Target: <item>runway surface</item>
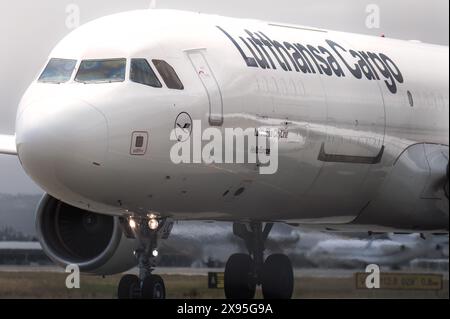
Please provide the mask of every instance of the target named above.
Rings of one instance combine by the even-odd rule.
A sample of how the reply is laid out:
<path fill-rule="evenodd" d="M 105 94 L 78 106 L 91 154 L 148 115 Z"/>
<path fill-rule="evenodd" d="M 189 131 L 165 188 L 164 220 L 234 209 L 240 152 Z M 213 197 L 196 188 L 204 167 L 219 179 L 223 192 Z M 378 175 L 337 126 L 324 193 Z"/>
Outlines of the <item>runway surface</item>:
<path fill-rule="evenodd" d="M 63 269 L 55 267 L 23 266 L 0 266 L 0 298 L 16 298 L 89 299 L 106 299 L 115 298 L 117 285 L 122 275 L 109 276 L 105 278 L 93 276 L 81 276 L 81 289 L 66 289 L 65 282 L 67 275 Z M 341 270 L 335 269 L 331 270 L 317 269 L 296 269 L 295 274 L 295 281 L 294 298 L 299 299 L 322 298 L 408 298 L 436 298 L 449 299 L 449 289 L 448 272 L 430 272 L 406 271 L 388 272 L 396 274 L 423 274 L 442 275 L 442 288 L 429 290 L 405 288 L 399 289 L 384 289 L 374 290 L 360 289 L 357 285 L 355 270 Z M 223 289 L 208 289 L 207 272 L 223 272 L 223 269 L 196 268 L 158 268 L 155 272 L 163 277 L 166 283 L 168 299 L 203 299 L 207 298 L 218 299 L 224 298 Z M 261 299 L 261 292 L 258 288 L 256 297 Z M 137 273 L 134 268 L 130 273 Z"/>
<path fill-rule="evenodd" d="M 302 268 L 304 269 L 294 269 L 294 276 L 297 278 L 307 277 L 322 278 L 352 278 L 356 272 L 360 272 L 364 270 L 338 269 Z M 171 268 L 163 267 L 157 267 L 154 273 L 161 275 L 199 276 L 207 276 L 209 272 L 223 272 L 224 268 L 191 268 L 175 267 Z M 56 273 L 64 273 L 64 269 L 56 266 L 18 266 L 0 265 L 0 272 L 32 272 L 37 273 L 41 272 Z M 447 281 L 449 278 L 449 273 L 444 271 L 434 271 L 430 270 L 422 271 L 411 269 L 413 270 L 403 270 L 399 271 L 385 270 L 391 273 L 393 272 L 404 273 L 421 273 L 423 272 L 433 274 L 442 274 Z M 137 274 L 138 270 L 137 269 L 133 269 L 126 273 L 132 273 Z"/>

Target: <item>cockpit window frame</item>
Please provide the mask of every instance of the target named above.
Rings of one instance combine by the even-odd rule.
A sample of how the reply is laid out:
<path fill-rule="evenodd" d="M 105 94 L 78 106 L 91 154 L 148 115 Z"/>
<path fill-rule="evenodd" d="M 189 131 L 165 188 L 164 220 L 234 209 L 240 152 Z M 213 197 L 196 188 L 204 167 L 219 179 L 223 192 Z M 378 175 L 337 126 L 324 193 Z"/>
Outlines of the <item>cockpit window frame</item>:
<path fill-rule="evenodd" d="M 182 91 L 185 90 L 184 84 L 173 66 L 163 59 L 155 59 L 139 57 L 121 57 L 117 58 L 53 58 L 49 59 L 47 63 L 39 75 L 36 81 L 45 84 L 60 84 L 73 83 L 89 85 L 90 84 L 107 84 L 124 83 L 128 82 L 155 88 L 164 88 L 172 90 Z M 111 80 L 111 79 L 83 81 L 78 79 L 82 65 L 86 62 L 107 62 L 109 61 L 119 61 L 123 62 L 123 75 L 116 80 Z M 74 65 L 70 77 L 63 79 L 65 80 L 60 82 L 52 81 L 42 81 L 41 78 L 49 64 L 53 60 L 62 60 L 71 61 Z M 142 83 L 132 79 L 132 66 L 133 60 L 141 60 L 146 62 L 155 79 L 159 85 L 152 85 L 148 83 Z"/>
<path fill-rule="evenodd" d="M 58 85 L 67 83 L 71 81 L 74 75 L 78 69 L 79 62 L 77 59 L 59 58 L 55 58 L 51 57 L 47 62 L 47 63 L 41 71 L 37 79 L 36 80 L 37 83 L 46 84 L 56 84 Z M 53 61 L 64 61 L 72 63 L 72 68 L 68 77 L 66 76 L 62 81 L 50 80 L 44 80 L 43 77 L 50 65 Z"/>
<path fill-rule="evenodd" d="M 166 61 L 161 59 L 152 59 L 152 63 L 154 66 L 160 77 L 161 77 L 167 88 L 174 90 L 178 90 L 181 91 L 185 89 L 184 85 L 174 67 Z M 167 77 L 166 76 L 162 71 L 160 67 L 161 63 L 165 64 L 169 71 L 171 79 Z M 168 81 L 168 80 L 177 82 L 176 85 L 170 85 L 174 83 L 172 83 Z"/>
<path fill-rule="evenodd" d="M 128 58 L 124 58 L 120 57 L 122 58 L 112 58 L 100 59 L 102 58 L 94 59 L 83 59 L 79 61 L 73 81 L 77 83 L 88 85 L 89 84 L 106 84 L 123 83 L 127 81 L 127 73 L 129 73 L 129 60 Z M 81 81 L 76 78 L 78 77 L 82 64 L 86 62 L 108 62 L 110 61 L 123 61 L 124 63 L 123 72 L 123 76 L 120 80 L 114 81 L 116 80 L 101 80 L 85 81 Z"/>
<path fill-rule="evenodd" d="M 150 87 L 155 88 L 163 88 L 162 80 L 158 77 L 157 73 L 150 63 L 148 59 L 144 58 L 141 58 L 133 57 L 129 59 L 129 71 L 128 78 L 130 82 Z M 157 82 L 157 84 L 156 85 L 152 85 L 148 83 L 146 83 L 140 82 L 132 77 L 133 65 L 134 60 L 135 61 L 144 61 L 147 65 L 149 69 L 151 72 L 151 77 L 152 75 Z"/>

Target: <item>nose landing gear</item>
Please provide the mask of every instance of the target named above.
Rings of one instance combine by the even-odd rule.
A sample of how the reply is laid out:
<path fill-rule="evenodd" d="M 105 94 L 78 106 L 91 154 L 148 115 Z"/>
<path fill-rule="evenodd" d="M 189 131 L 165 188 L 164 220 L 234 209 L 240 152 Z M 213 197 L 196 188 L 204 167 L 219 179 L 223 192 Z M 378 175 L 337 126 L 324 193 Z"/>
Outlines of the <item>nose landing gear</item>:
<path fill-rule="evenodd" d="M 136 219 L 130 219 L 130 227 L 139 244 L 139 248 L 134 253 L 138 261 L 139 276 L 128 274 L 123 276 L 119 282 L 118 291 L 118 299 L 165 299 L 166 295 L 165 287 L 163 279 L 159 276 L 152 273 L 156 265 L 156 261 L 158 256 L 158 239 L 167 239 L 173 227 L 173 221 L 166 219 L 158 220 L 152 216 L 150 218 Z"/>
<path fill-rule="evenodd" d="M 261 285 L 264 299 L 291 299 L 294 285 L 294 278 L 292 265 L 289 259 L 286 255 L 279 254 L 271 255 L 264 262 L 264 256 L 265 244 L 273 225 L 272 223 L 265 224 L 264 229 L 261 222 L 253 222 L 248 224 L 234 223 L 233 228 L 234 234 L 244 240 L 250 254 L 236 254 L 231 256 L 226 264 L 224 281 L 225 289 L 225 294 L 228 299 L 251 299 L 255 297 L 256 286 Z"/>

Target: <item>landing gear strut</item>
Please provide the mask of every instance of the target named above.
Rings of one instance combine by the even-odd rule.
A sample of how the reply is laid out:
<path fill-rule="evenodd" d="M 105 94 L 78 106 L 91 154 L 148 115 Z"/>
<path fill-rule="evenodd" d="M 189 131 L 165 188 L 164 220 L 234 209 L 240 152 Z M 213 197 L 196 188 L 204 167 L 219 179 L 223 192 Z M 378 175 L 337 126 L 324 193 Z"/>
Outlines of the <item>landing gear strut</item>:
<path fill-rule="evenodd" d="M 228 299 L 251 299 L 255 297 L 256 286 L 261 285 L 264 299 L 288 299 L 292 298 L 294 280 L 293 269 L 289 258 L 285 255 L 279 254 L 271 255 L 264 261 L 265 244 L 273 225 L 271 222 L 264 225 L 258 221 L 246 224 L 236 223 L 232 226 L 234 234 L 244 240 L 250 254 L 235 254 L 230 257 L 226 265 L 224 281 L 225 287 L 225 294 Z"/>
<path fill-rule="evenodd" d="M 130 228 L 133 234 L 140 244 L 134 253 L 138 261 L 139 276 L 127 274 L 121 278 L 118 288 L 118 299 L 165 299 L 166 295 L 164 281 L 160 276 L 152 274 L 155 267 L 158 254 L 158 240 L 168 238 L 173 226 L 173 221 L 166 219 L 158 219 L 152 215 L 147 218 L 133 219 L 129 219 Z"/>

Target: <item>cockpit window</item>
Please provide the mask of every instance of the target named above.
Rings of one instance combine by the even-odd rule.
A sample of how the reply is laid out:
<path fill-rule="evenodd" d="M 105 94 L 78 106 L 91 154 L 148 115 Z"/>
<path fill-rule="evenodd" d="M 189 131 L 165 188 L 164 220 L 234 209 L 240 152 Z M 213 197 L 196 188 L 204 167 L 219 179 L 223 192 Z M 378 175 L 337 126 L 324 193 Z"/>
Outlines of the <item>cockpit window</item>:
<path fill-rule="evenodd" d="M 64 59 L 52 58 L 49 62 L 40 76 L 37 82 L 46 83 L 52 83 L 57 84 L 64 83 L 69 81 L 75 68 L 77 62 L 76 60 Z"/>
<path fill-rule="evenodd" d="M 172 66 L 169 65 L 166 61 L 160 60 L 152 60 L 153 63 L 163 79 L 169 89 L 173 89 L 182 90 L 184 89 L 184 87 L 176 72 L 175 71 Z"/>
<path fill-rule="evenodd" d="M 76 76 L 75 81 L 87 84 L 92 83 L 106 83 L 121 82 L 125 81 L 126 65 L 126 59 L 109 59 L 107 60 L 85 60 L 81 62 L 79 69 Z"/>
<path fill-rule="evenodd" d="M 131 59 L 131 67 L 130 80 L 133 82 L 138 83 L 157 88 L 161 88 L 163 86 L 159 80 L 151 67 L 146 59 Z"/>

